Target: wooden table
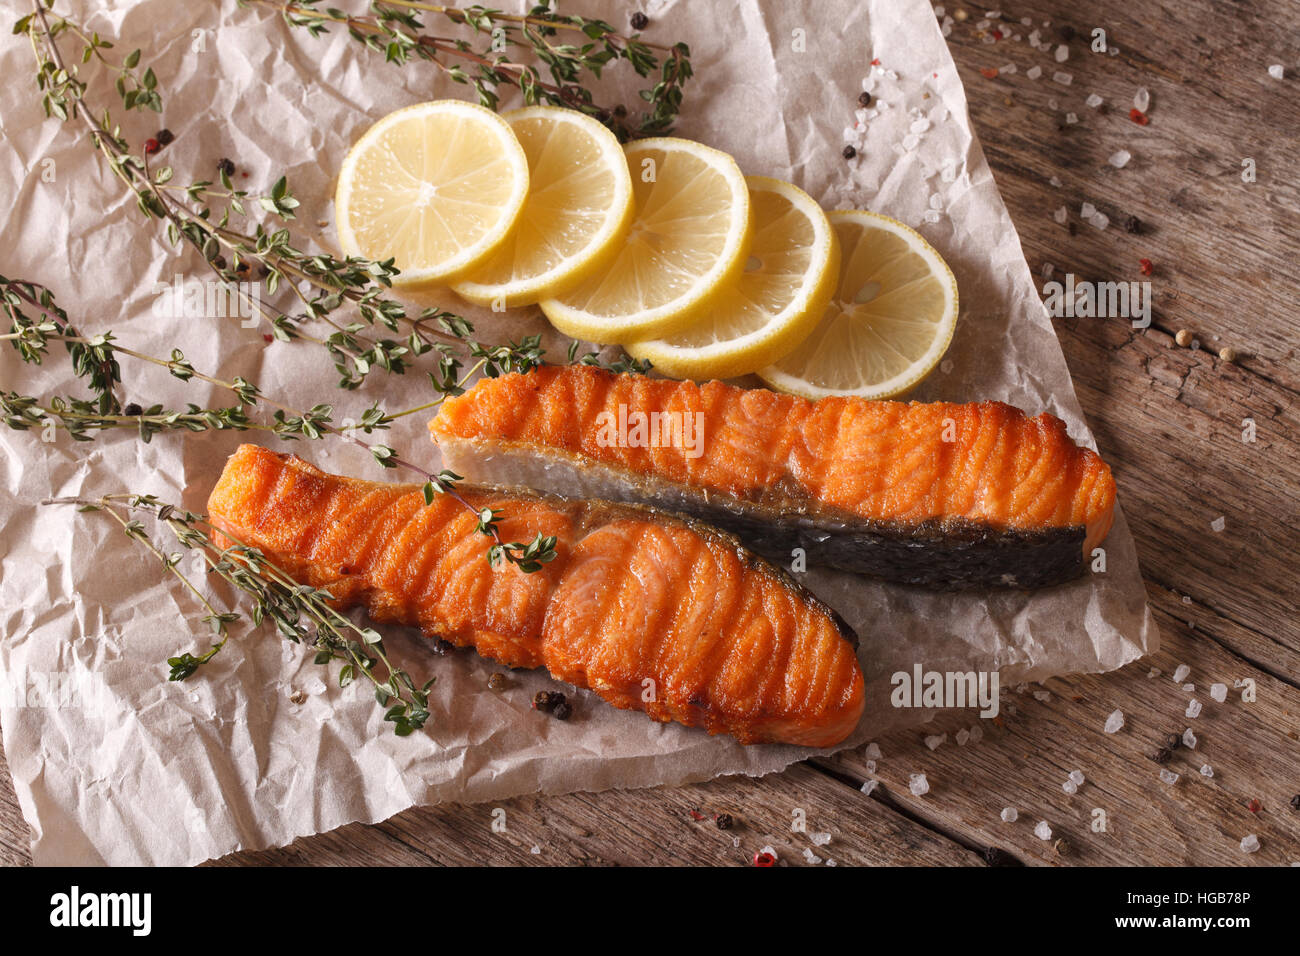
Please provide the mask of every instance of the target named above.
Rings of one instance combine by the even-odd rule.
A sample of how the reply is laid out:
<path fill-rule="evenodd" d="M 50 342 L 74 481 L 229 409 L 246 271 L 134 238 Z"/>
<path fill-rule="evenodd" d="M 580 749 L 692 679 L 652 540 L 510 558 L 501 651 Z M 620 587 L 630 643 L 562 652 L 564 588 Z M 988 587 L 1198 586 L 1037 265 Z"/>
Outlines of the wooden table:
<path fill-rule="evenodd" d="M 1037 276 L 1045 262 L 1088 281 L 1140 281 L 1140 259 L 1152 261 L 1153 326 L 1136 332 L 1123 320 L 1065 319 L 1056 324 L 1081 400 L 1104 456 L 1114 469 L 1164 643 L 1159 653 L 1113 674 L 1053 680 L 1018 695 L 978 745 L 951 742 L 959 721 L 941 721 L 923 733 L 949 732 L 949 742 L 932 753 L 915 730 L 884 738 L 874 776 L 860 751 L 807 762 L 763 779 L 727 778 L 696 786 L 508 800 L 506 834 L 492 833 L 490 805 L 412 809 L 376 826 L 351 825 L 277 850 L 234 854 L 221 864 L 721 864 L 745 864 L 768 843 L 791 865 L 803 865 L 806 848 L 839 864 L 984 864 L 988 847 L 1028 864 L 1283 864 L 1300 860 L 1300 814 L 1287 803 L 1300 789 L 1300 588 L 1297 584 L 1300 496 L 1300 424 L 1297 420 L 1300 276 L 1300 34 L 1294 0 L 1235 3 L 1109 0 L 1088 5 L 1036 0 L 1006 8 L 1003 20 L 979 30 L 987 8 L 947 3 L 947 13 L 967 12 L 950 37 L 978 132 Z M 0 789 L 0 863 L 30 863 L 27 833 L 5 768 Z M 1052 58 L 1010 38 L 1048 21 L 1047 38 L 1069 23 L 1071 87 L 1052 83 Z M 1173 786 L 1160 781 L 1153 755 L 1164 736 L 1190 726 L 1200 738 L 1195 752 L 1179 747 L 1167 767 L 1182 776 Z M 1189 696 L 1170 676 L 1183 661 L 1205 711 L 1194 721 L 1183 716 Z M 1151 90 L 1150 124 L 1139 128 L 1128 116 L 1138 86 Z M 1084 44 L 1098 26 L 1120 54 L 1090 54 Z M 1111 217 L 1102 232 L 1078 216 L 1085 200 Z M 1063 793 L 1061 782 L 1077 767 L 1088 779 L 1076 796 Z M 1105 716 L 1118 707 L 1128 720 L 1120 734 L 1104 734 Z M 1135 157 L 1120 171 L 1106 159 L 1122 143 Z M 932 789 L 912 797 L 908 774 L 924 771 Z M 724 833 L 711 820 L 719 811 L 733 814 L 738 826 Z M 1035 838 L 1032 827 L 1045 818 L 1054 830 L 1051 842 Z M 1227 703 L 1209 699 L 1213 681 L 1230 686 Z M 1011 62 L 1019 71 L 991 79 L 981 72 Z M 1257 833 L 1262 849 L 1247 856 L 1238 842 Z M 807 834 L 790 830 L 796 808 L 807 816 Z M 1196 338 L 1199 349 L 1174 344 L 1181 328 Z M 1242 702 L 1240 680 L 1254 681 L 1255 701 Z M 1004 805 L 1019 808 L 1017 824 L 998 819 Z M 1083 104 L 1093 91 L 1106 100 L 1101 112 Z M 813 846 L 808 833 L 832 833 L 828 846 Z M 1266 74 L 1273 62 L 1288 67 L 1281 82 Z M 1048 74 L 1036 82 L 1024 73 L 1037 62 Z M 1106 831 L 1093 832 L 1097 809 L 1105 811 Z M 1143 223 L 1137 235 L 1123 229 L 1129 215 Z M 1005 36 L 990 45 L 979 36 L 996 28 Z M 1060 205 L 1070 210 L 1067 226 L 1052 219 Z M 1242 181 L 1247 159 L 1253 160 L 1255 182 Z M 1241 354 L 1234 363 L 1218 357 L 1225 346 Z M 873 777 L 880 783 L 868 798 L 859 788 Z"/>

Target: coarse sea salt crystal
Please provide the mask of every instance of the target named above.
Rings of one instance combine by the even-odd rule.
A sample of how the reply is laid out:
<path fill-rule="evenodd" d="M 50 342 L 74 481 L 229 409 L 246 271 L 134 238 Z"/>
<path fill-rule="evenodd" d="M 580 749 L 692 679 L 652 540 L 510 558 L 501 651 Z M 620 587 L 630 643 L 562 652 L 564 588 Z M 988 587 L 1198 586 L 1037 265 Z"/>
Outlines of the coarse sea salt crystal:
<path fill-rule="evenodd" d="M 541 849 L 539 845 L 535 845 L 530 849 L 530 853 L 534 855 L 540 855 Z"/>
<path fill-rule="evenodd" d="M 1185 716 L 1191 719 L 1199 717 L 1202 709 L 1202 705 L 1200 701 L 1196 699 L 1192 699 L 1188 704 L 1186 709 Z"/>
<path fill-rule="evenodd" d="M 947 733 L 939 735 L 931 735 L 924 738 L 925 746 L 932 751 L 937 750 L 937 748 L 947 741 Z"/>
<path fill-rule="evenodd" d="M 1038 823 L 1033 831 L 1035 835 L 1042 840 L 1049 840 L 1053 834 L 1050 826 L 1047 821 L 1043 820 Z"/>
<path fill-rule="evenodd" d="M 938 193 L 930 195 L 929 206 L 933 209 L 942 209 L 944 204 L 942 195 Z"/>
<path fill-rule="evenodd" d="M 1068 112 L 1065 119 L 1067 125 L 1074 125 L 1079 122 L 1077 114 L 1072 112 Z"/>
<path fill-rule="evenodd" d="M 1001 812 L 1000 816 L 1003 822 L 1010 823 L 1014 823 L 1018 818 L 1018 812 L 1016 808 L 1012 807 L 1005 807 Z"/>
<path fill-rule="evenodd" d="M 864 757 L 868 759 L 879 760 L 882 755 L 879 747 L 877 743 L 873 742 L 868 744 L 864 751 Z"/>
<path fill-rule="evenodd" d="M 1095 109 L 1101 106 L 1105 99 L 1095 93 L 1091 93 L 1085 100 L 1085 105 L 1091 108 Z"/>
<path fill-rule="evenodd" d="M 1128 164 L 1132 157 L 1130 152 L 1124 149 L 1120 149 L 1111 154 L 1108 159 L 1109 163 L 1116 168 L 1122 168 Z"/>
<path fill-rule="evenodd" d="M 1135 108 L 1144 113 L 1149 110 L 1151 99 L 1149 91 L 1144 87 L 1139 87 L 1136 92 L 1134 97 L 1133 104 Z"/>
<path fill-rule="evenodd" d="M 1211 698 L 1217 702 L 1222 703 L 1226 700 L 1228 689 L 1226 684 L 1220 683 L 1211 684 L 1210 691 Z"/>
<path fill-rule="evenodd" d="M 1066 86 L 1069 86 L 1072 82 L 1072 74 L 1067 73 L 1060 71 L 1056 71 L 1053 75 L 1053 80 L 1059 84 Z"/>
<path fill-rule="evenodd" d="M 941 211 L 932 209 L 926 211 L 922 217 L 925 222 L 933 224 L 941 221 L 943 215 Z"/>
<path fill-rule="evenodd" d="M 1033 692 L 1033 697 L 1038 701 L 1045 702 L 1051 699 L 1051 692 L 1044 690 L 1037 690 Z"/>
<path fill-rule="evenodd" d="M 1018 69 L 1016 63 L 1008 63 L 999 68 L 999 73 L 1002 75 L 1011 75 L 1017 73 Z"/>
<path fill-rule="evenodd" d="M 1285 75 L 1284 64 L 1273 64 L 1268 67 L 1268 73 L 1273 79 L 1282 80 Z"/>
<path fill-rule="evenodd" d="M 831 858 L 827 858 L 824 865 L 828 867 L 834 867 L 837 865 L 835 860 Z"/>
<path fill-rule="evenodd" d="M 1054 111 L 1059 109 L 1059 102 L 1054 98 L 1049 98 L 1048 103 L 1049 109 Z"/>
<path fill-rule="evenodd" d="M 803 856 L 806 862 L 814 865 L 821 862 L 821 858 L 816 855 L 810 848 L 805 848 L 803 852 Z"/>
<path fill-rule="evenodd" d="M 1221 516 L 1214 519 L 1211 523 L 1211 528 L 1216 532 L 1222 532 L 1226 525 L 1225 518 Z"/>
<path fill-rule="evenodd" d="M 1071 781 L 1080 786 L 1085 782 L 1085 776 L 1082 771 L 1076 769 L 1070 772 L 1068 776 Z"/>
<path fill-rule="evenodd" d="M 1097 211 L 1096 207 L 1090 202 L 1085 201 L 1081 203 L 1080 212 L 1080 217 L 1086 220 L 1090 220 Z"/>
<path fill-rule="evenodd" d="M 827 832 L 810 833 L 809 838 L 812 843 L 817 846 L 823 846 L 829 844 L 832 838 L 832 834 Z"/>
<path fill-rule="evenodd" d="M 1072 795 L 1076 793 L 1078 789 L 1078 785 L 1071 780 L 1067 780 L 1062 783 L 1062 788 L 1065 793 Z"/>
<path fill-rule="evenodd" d="M 1200 773 L 1207 778 L 1211 778 L 1214 776 L 1214 772 L 1212 768 L 1209 764 L 1204 764 L 1200 769 Z"/>
<path fill-rule="evenodd" d="M 877 762 L 873 760 L 867 760 L 864 764 L 865 769 L 870 773 L 874 774 L 877 769 Z"/>
<path fill-rule="evenodd" d="M 1165 783 L 1169 785 L 1173 785 L 1177 783 L 1180 775 L 1171 771 L 1166 769 L 1162 769 L 1159 774 L 1160 779 Z"/>
<path fill-rule="evenodd" d="M 914 121 L 910 127 L 910 132 L 920 134 L 928 130 L 932 124 L 929 118 L 922 116 Z"/>
<path fill-rule="evenodd" d="M 918 774 L 911 774 L 909 777 L 909 790 L 915 796 L 921 796 L 927 794 L 930 788 L 926 775 L 923 772 Z"/>
<path fill-rule="evenodd" d="M 1190 672 L 1190 666 L 1184 663 L 1180 663 L 1175 670 L 1172 679 L 1175 683 L 1182 683 Z"/>
<path fill-rule="evenodd" d="M 969 738 L 972 743 L 977 743 L 982 740 L 984 733 L 982 728 L 978 725 L 973 725 L 970 729 L 970 734 Z"/>
<path fill-rule="evenodd" d="M 939 5 L 934 8 L 934 12 L 937 18 L 943 18 L 946 14 L 946 9 L 943 5 Z"/>
<path fill-rule="evenodd" d="M 1260 847 L 1260 841 L 1257 835 L 1251 834 L 1243 838 L 1240 843 L 1240 849 L 1246 853 L 1255 853 Z"/>
<path fill-rule="evenodd" d="M 1191 728 L 1186 728 L 1182 738 L 1183 745 L 1190 750 L 1194 750 L 1198 743 L 1198 739 Z"/>
<path fill-rule="evenodd" d="M 1059 63 L 1067 60 L 1069 56 L 1069 49 L 1064 43 L 1057 46 L 1054 56 L 1055 61 Z"/>
<path fill-rule="evenodd" d="M 1035 65 L 1026 71 L 1026 76 L 1032 80 L 1038 80 L 1042 75 L 1043 71 L 1040 66 Z"/>
<path fill-rule="evenodd" d="M 902 139 L 902 144 L 905 150 L 910 151 L 914 150 L 920 142 L 920 138 L 916 134 L 910 133 Z"/>
<path fill-rule="evenodd" d="M 1182 689 L 1185 691 L 1190 693 L 1195 691 L 1195 684 L 1190 682 L 1183 684 Z"/>
<path fill-rule="evenodd" d="M 1107 718 L 1103 728 L 1105 733 L 1110 734 L 1117 733 L 1125 725 L 1125 718 L 1122 710 L 1116 709 Z"/>
<path fill-rule="evenodd" d="M 965 745 L 970 738 L 970 733 L 964 728 L 957 731 L 955 735 L 955 740 L 958 745 Z"/>
<path fill-rule="evenodd" d="M 865 782 L 860 789 L 863 794 L 869 795 L 879 786 L 879 781 L 873 779 Z"/>
<path fill-rule="evenodd" d="M 1025 26 L 1031 26 L 1033 22 L 1031 17 L 1021 17 L 1020 23 Z"/>
<path fill-rule="evenodd" d="M 1054 265 L 1048 262 L 1044 262 L 1040 270 L 1040 275 L 1045 279 L 1050 279 L 1054 271 Z"/>
<path fill-rule="evenodd" d="M 1057 188 L 1061 188 L 1063 184 L 1061 179 L 1057 176 L 1054 175 L 1049 179 L 1049 183 L 1052 187 Z"/>
<path fill-rule="evenodd" d="M 1099 211 L 1090 219 L 1090 223 L 1099 230 L 1104 230 L 1108 227 L 1109 221 L 1109 217 L 1105 214 Z"/>

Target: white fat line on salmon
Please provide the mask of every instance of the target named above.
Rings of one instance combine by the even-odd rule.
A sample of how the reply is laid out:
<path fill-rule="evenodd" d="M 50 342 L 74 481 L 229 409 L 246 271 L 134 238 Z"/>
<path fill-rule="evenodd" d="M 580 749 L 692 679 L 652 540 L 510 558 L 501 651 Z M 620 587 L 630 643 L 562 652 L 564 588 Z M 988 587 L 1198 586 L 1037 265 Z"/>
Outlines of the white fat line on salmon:
<path fill-rule="evenodd" d="M 260 312 L 261 286 L 259 282 L 185 279 L 179 274 L 175 274 L 171 283 L 155 282 L 151 290 L 155 298 L 151 308 L 152 315 L 159 318 L 240 318 L 242 328 L 252 328 L 256 323 Z"/>
<path fill-rule="evenodd" d="M 963 708 L 980 706 L 980 717 L 993 718 L 999 714 L 999 672 L 951 672 L 923 671 L 921 664 L 915 664 L 911 674 L 904 671 L 895 672 L 890 678 L 894 689 L 891 693 L 891 705 L 896 708 L 912 707 L 923 708 Z"/>
<path fill-rule="evenodd" d="M 600 412 L 596 418 L 597 431 L 596 442 L 602 447 L 648 448 L 653 447 L 676 447 L 684 449 L 688 458 L 698 458 L 703 454 L 704 413 L 662 412 L 629 412 L 628 405 L 620 403 L 617 415 L 608 411 Z"/>
<path fill-rule="evenodd" d="M 82 893 L 77 885 L 73 885 L 68 893 L 57 893 L 51 896 L 50 924 L 54 927 L 130 927 L 134 936 L 148 936 L 151 931 L 151 910 L 152 902 L 150 893 Z"/>
<path fill-rule="evenodd" d="M 1067 272 L 1065 284 L 1051 280 L 1043 285 L 1044 305 L 1054 318 L 1105 318 L 1112 317 L 1129 318 L 1133 328 L 1146 328 L 1151 325 L 1151 282 L 1076 282 L 1074 274 Z"/>

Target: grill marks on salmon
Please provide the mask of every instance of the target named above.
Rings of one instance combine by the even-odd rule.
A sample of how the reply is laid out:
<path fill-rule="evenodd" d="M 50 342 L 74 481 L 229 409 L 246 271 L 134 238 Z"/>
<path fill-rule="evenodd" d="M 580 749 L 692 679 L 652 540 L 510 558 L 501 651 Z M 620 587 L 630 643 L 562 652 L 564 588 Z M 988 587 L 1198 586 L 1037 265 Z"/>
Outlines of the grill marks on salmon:
<path fill-rule="evenodd" d="M 1079 575 L 1112 525 L 1115 485 L 1109 469 L 1095 453 L 1072 442 L 1062 421 L 1045 413 L 1032 418 L 1006 403 L 910 403 L 838 398 L 811 401 L 762 389 L 652 379 L 581 366 L 564 366 L 482 380 L 464 395 L 446 400 L 429 427 L 450 468 L 475 480 L 540 487 L 561 494 L 639 501 L 687 512 L 738 533 L 756 548 L 786 562 L 793 547 L 805 547 L 809 560 L 902 582 L 942 588 L 1051 585 Z M 634 424 L 640 415 L 678 424 L 702 412 L 704 425 L 695 450 L 682 440 L 649 447 L 632 434 L 612 434 L 609 422 Z"/>
<path fill-rule="evenodd" d="M 341 607 L 365 605 L 374 619 L 410 625 L 513 667 L 544 667 L 559 680 L 590 689 L 614 706 L 736 737 L 743 744 L 778 742 L 820 747 L 840 742 L 855 728 L 863 708 L 863 681 L 851 633 L 836 616 L 795 582 L 718 530 L 648 508 L 459 485 L 458 490 L 473 507 L 499 509 L 502 540 L 531 540 L 536 533 L 557 537 L 557 558 L 528 575 L 511 564 L 494 570 L 484 556 L 489 543 L 463 505 L 443 494 L 426 507 L 420 486 L 376 483 L 328 474 L 297 458 L 245 444 L 231 457 L 207 504 L 211 522 L 234 538 L 261 550 L 283 570 L 304 583 L 329 590 Z"/>

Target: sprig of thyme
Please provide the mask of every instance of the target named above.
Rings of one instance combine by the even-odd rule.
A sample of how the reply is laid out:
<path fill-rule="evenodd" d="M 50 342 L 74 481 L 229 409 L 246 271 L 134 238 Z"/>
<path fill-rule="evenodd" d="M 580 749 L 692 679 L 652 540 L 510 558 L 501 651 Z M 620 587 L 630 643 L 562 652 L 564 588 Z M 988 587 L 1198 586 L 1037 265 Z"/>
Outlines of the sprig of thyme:
<path fill-rule="evenodd" d="M 525 15 L 514 15 L 477 5 L 459 7 L 393 0 L 369 3 L 369 13 L 352 15 L 333 7 L 322 9 L 320 0 L 240 0 L 242 5 L 255 4 L 277 10 L 286 24 L 319 37 L 333 25 L 343 25 L 353 39 L 399 66 L 418 58 L 432 63 L 453 81 L 473 86 L 481 104 L 496 110 L 502 86 L 517 88 L 528 106 L 543 103 L 576 109 L 601 121 L 622 140 L 669 134 L 682 105 L 682 87 L 692 75 L 689 47 L 682 42 L 667 46 L 642 40 L 639 34 L 625 35 L 603 20 L 555 13 L 549 0 L 540 1 Z M 635 118 L 623 103 L 608 108 L 597 104 L 587 81 L 599 80 L 607 65 L 625 60 L 640 77 L 656 77 L 655 83 L 638 94 L 648 107 Z M 465 37 L 428 33 L 424 19 L 430 15 L 467 30 L 474 39 L 486 38 L 487 45 L 477 48 Z M 524 53 L 537 63 L 518 62 L 511 53 Z M 565 42 L 576 35 L 580 42 Z"/>
<path fill-rule="evenodd" d="M 299 583 L 277 566 L 263 552 L 214 527 L 204 516 L 167 504 L 152 495 L 112 494 L 93 499 L 75 498 L 48 499 L 41 504 L 73 504 L 82 512 L 104 512 L 114 519 L 131 539 L 141 544 L 197 598 L 207 612 L 201 619 L 216 639 L 203 654 L 182 653 L 168 659 L 171 681 L 184 681 L 226 647 L 232 625 L 244 619 L 235 610 L 220 611 L 179 567 L 183 554 L 163 551 L 132 513 L 139 511 L 150 513 L 158 523 L 168 527 L 180 548 L 200 553 L 208 570 L 254 600 L 250 621 L 256 627 L 269 619 L 284 638 L 295 643 L 304 643 L 316 651 L 315 664 L 327 665 L 340 660 L 339 686 L 345 688 L 361 676 L 372 683 L 376 699 L 398 736 L 407 736 L 429 720 L 428 693 L 435 678 L 418 686 L 408 672 L 392 664 L 379 632 L 357 624 L 332 606 L 334 596 L 328 591 Z M 216 543 L 214 532 L 234 543 L 228 547 Z"/>
<path fill-rule="evenodd" d="M 336 437 L 366 450 L 381 467 L 405 469 L 421 477 L 426 504 L 440 494 L 448 495 L 477 518 L 476 530 L 493 540 L 485 555 L 493 566 L 509 562 L 530 573 L 555 557 L 555 538 L 537 534 L 531 542 L 504 542 L 498 533 L 497 512 L 472 506 L 454 487 L 461 477 L 447 470 L 434 473 L 402 457 L 390 446 L 363 440 L 356 433 L 370 434 L 388 428 L 396 419 L 433 408 L 450 392 L 460 392 L 469 377 L 507 360 L 490 349 L 433 401 L 390 415 L 376 403 L 367 409 L 354 426 L 335 425 L 333 406 L 321 402 L 305 412 L 264 395 L 258 386 L 239 376 L 230 381 L 197 371 L 178 348 L 165 359 L 118 345 L 111 331 L 88 339 L 75 334 L 50 290 L 33 283 L 0 278 L 0 310 L 10 318 L 10 332 L 0 335 L 0 341 L 10 341 L 27 363 L 40 364 L 47 355 L 51 340 L 82 350 L 74 354 L 74 372 L 100 394 L 121 382 L 118 354 L 161 367 L 180 381 L 196 379 L 233 393 L 238 405 L 210 410 L 191 404 L 182 412 L 156 405 L 146 409 L 130 405 L 116 413 L 103 413 L 89 400 L 56 396 L 44 405 L 38 398 L 0 389 L 0 421 L 16 431 L 38 428 L 53 420 L 78 441 L 92 440 L 94 432 L 121 427 L 137 427 L 144 442 L 162 430 L 264 430 L 286 440 Z M 270 423 L 253 422 L 245 410 L 260 403 L 275 409 Z M 23 304 L 37 309 L 39 318 L 26 314 Z"/>
<path fill-rule="evenodd" d="M 37 63 L 37 81 L 46 115 L 83 122 L 93 145 L 105 157 L 113 174 L 135 195 L 137 208 L 145 217 L 162 221 L 172 244 L 185 242 L 200 252 L 205 264 L 249 309 L 256 309 L 279 340 L 304 339 L 327 349 L 340 375 L 339 387 L 355 390 L 374 368 L 402 375 L 418 357 L 435 352 L 436 371 L 429 376 L 435 389 L 454 377 L 462 358 L 488 358 L 486 372 L 525 371 L 540 360 L 541 350 L 525 341 L 518 346 L 485 346 L 473 339 L 473 326 L 461 316 L 446 310 L 428 309 L 409 316 L 405 306 L 387 295 L 398 272 L 393 260 L 374 261 L 307 250 L 293 238 L 286 224 L 293 220 L 298 203 L 283 175 L 262 197 L 235 188 L 227 169 L 219 169 L 217 180 L 198 180 L 186 186 L 174 184 L 172 167 L 153 168 L 147 151 L 135 154 L 106 109 L 97 117 L 86 100 L 87 86 L 64 58 L 57 39 L 67 33 L 83 39 L 82 62 L 93 57 L 117 73 L 116 87 L 125 110 L 162 110 L 162 100 L 152 68 L 139 72 L 140 50 L 115 63 L 102 52 L 113 45 L 68 18 L 48 15 L 55 0 L 33 0 L 35 10 L 17 21 L 13 32 L 28 35 Z M 294 315 L 245 289 L 256 273 L 272 295 L 282 286 L 292 291 L 303 311 Z M 309 321 L 325 322 L 331 330 L 323 338 L 304 328 Z M 271 226 L 248 218 L 254 208 L 283 224 Z M 361 321 L 340 319 L 334 314 L 345 305 L 352 307 Z M 402 339 L 383 335 L 384 330 L 402 335 Z M 236 216 L 245 222 L 240 228 L 232 224 Z"/>

